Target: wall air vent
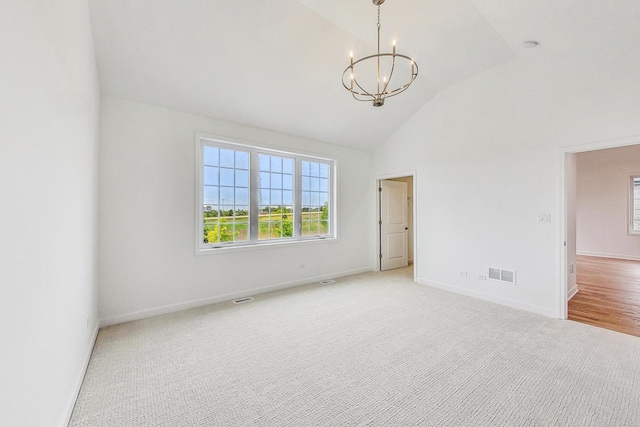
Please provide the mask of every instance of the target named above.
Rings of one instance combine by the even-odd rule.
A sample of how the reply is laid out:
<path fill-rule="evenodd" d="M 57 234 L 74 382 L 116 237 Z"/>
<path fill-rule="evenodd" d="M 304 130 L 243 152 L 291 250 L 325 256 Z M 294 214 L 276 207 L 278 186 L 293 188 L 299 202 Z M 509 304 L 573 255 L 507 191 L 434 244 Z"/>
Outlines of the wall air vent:
<path fill-rule="evenodd" d="M 506 283 L 514 285 L 516 284 L 516 270 L 503 270 L 495 268 L 489 268 L 488 277 L 489 279 L 494 280 L 500 281 Z"/>
<path fill-rule="evenodd" d="M 489 271 L 488 275 L 489 279 L 496 280 L 500 280 L 501 276 L 501 270 L 499 269 L 489 268 Z"/>
<path fill-rule="evenodd" d="M 245 298 L 241 298 L 234 300 L 233 301 L 234 304 L 240 304 L 249 302 L 254 301 L 254 298 L 252 297 L 243 297 Z"/>

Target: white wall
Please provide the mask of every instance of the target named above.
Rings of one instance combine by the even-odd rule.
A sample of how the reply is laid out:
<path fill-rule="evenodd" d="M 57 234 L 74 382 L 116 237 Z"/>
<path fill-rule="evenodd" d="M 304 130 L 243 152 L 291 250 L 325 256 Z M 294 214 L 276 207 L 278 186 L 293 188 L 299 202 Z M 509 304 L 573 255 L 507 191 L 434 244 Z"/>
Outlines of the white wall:
<path fill-rule="evenodd" d="M 96 331 L 97 321 L 97 131 L 99 99 L 90 25 L 86 1 L 82 0 L 0 1 L 0 212 L 0 424 L 4 426 L 65 426 L 72 409 Z"/>
<path fill-rule="evenodd" d="M 560 284 L 562 280 L 560 233 L 564 201 L 561 197 L 562 148 L 640 134 L 640 86 L 636 75 L 625 61 L 635 56 L 632 52 L 610 52 L 606 62 L 598 60 L 597 53 L 586 55 L 550 55 L 541 47 L 516 60 L 488 71 L 443 90 L 374 153 L 374 175 L 382 175 L 417 169 L 417 258 L 415 262 L 419 282 L 444 288 L 551 316 L 560 316 Z M 489 267 L 517 270 L 517 286 L 476 278 Z M 537 213 L 551 213 L 551 223 L 538 223 Z M 468 277 L 459 276 L 460 271 L 468 271 Z M 391 102 L 384 108 L 392 108 Z"/>
<path fill-rule="evenodd" d="M 640 145 L 633 146 L 581 153 L 577 154 L 578 161 L 577 176 L 577 252 L 580 254 L 640 260 L 640 235 L 627 235 L 627 227 L 630 191 L 630 175 L 640 175 Z"/>
<path fill-rule="evenodd" d="M 104 96 L 102 104 L 100 162 L 100 316 L 109 324 L 285 286 L 290 286 L 327 277 L 371 270 L 374 262 L 375 244 L 373 240 L 373 197 L 370 182 L 371 154 L 166 109 Z M 195 131 L 230 137 L 269 147 L 332 157 L 338 159 L 338 176 L 339 242 L 283 245 L 195 256 Z"/>

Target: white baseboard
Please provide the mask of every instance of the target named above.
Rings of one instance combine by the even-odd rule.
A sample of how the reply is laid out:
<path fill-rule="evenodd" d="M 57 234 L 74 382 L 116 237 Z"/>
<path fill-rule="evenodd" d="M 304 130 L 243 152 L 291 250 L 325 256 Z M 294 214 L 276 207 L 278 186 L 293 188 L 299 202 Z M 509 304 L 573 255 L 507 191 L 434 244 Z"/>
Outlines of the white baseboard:
<path fill-rule="evenodd" d="M 374 271 L 374 267 L 364 267 L 361 268 L 328 274 L 277 284 L 231 293 L 195 300 L 142 310 L 105 319 L 101 319 L 99 323 L 100 328 L 159 315 L 166 314 L 197 307 L 228 301 L 238 298 L 265 293 L 269 292 L 317 282 L 328 279 Z"/>
<path fill-rule="evenodd" d="M 577 285 L 574 285 L 569 291 L 568 289 L 567 300 L 568 301 L 572 299 L 577 293 L 579 289 L 578 289 Z"/>
<path fill-rule="evenodd" d="M 70 422 L 74 407 L 82 385 L 84 378 L 86 374 L 92 353 L 98 334 L 99 330 L 99 326 L 97 323 L 93 332 L 93 335 L 85 355 L 84 362 L 80 373 L 78 377 L 69 403 L 66 410 L 64 426 L 67 426 Z"/>
<path fill-rule="evenodd" d="M 557 310 L 546 307 L 521 302 L 475 291 L 421 278 L 417 278 L 417 283 L 433 287 L 447 291 L 467 296 L 486 301 L 525 311 L 526 311 L 557 319 L 560 318 L 559 314 Z"/>
<path fill-rule="evenodd" d="M 627 260 L 636 261 L 640 261 L 640 256 L 616 254 L 600 253 L 592 252 L 577 252 L 576 255 L 588 256 L 606 258 L 620 259 Z"/>

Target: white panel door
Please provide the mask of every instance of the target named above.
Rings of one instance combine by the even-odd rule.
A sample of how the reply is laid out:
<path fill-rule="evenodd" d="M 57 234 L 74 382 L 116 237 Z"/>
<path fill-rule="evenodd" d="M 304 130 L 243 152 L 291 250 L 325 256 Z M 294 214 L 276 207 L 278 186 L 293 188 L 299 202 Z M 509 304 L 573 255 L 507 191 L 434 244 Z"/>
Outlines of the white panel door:
<path fill-rule="evenodd" d="M 381 260 L 380 270 L 386 270 L 404 267 L 408 266 L 408 237 L 407 214 L 407 183 L 387 180 L 380 180 L 380 238 Z"/>

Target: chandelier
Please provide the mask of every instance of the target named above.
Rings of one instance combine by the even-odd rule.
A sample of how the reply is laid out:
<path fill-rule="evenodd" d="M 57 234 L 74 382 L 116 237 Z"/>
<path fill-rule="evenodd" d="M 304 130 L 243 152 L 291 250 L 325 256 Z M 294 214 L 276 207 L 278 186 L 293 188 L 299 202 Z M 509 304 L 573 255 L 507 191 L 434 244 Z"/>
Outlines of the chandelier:
<path fill-rule="evenodd" d="M 372 0 L 373 4 L 377 6 L 378 10 L 377 35 L 377 53 L 354 60 L 352 51 L 350 57 L 350 64 L 344 71 L 342 77 L 342 84 L 352 95 L 357 101 L 372 101 L 374 108 L 383 106 L 386 98 L 394 96 L 406 90 L 413 82 L 418 74 L 418 67 L 416 62 L 410 57 L 396 52 L 396 41 L 393 41 L 392 53 L 380 53 L 380 7 L 386 0 Z M 394 86 L 390 86 L 393 77 L 398 77 L 398 74 L 404 75 L 404 84 L 400 85 L 394 82 Z M 386 73 L 381 73 L 382 69 Z M 367 77 L 368 81 L 363 78 Z"/>

